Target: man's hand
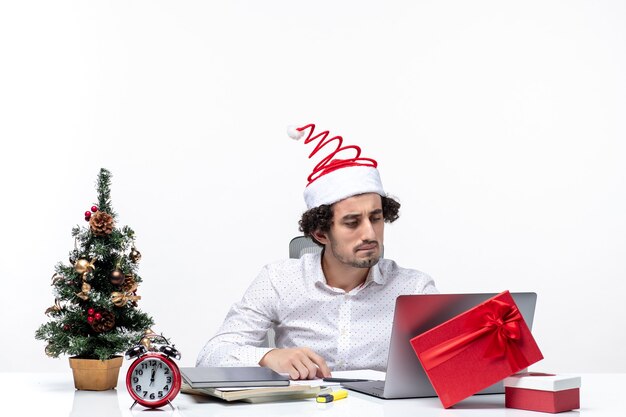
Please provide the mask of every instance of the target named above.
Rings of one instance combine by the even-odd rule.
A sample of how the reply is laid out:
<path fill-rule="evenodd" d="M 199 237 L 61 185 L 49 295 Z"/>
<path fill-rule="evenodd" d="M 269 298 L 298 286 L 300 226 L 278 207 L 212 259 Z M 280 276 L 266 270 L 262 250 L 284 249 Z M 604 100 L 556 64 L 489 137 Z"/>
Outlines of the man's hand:
<path fill-rule="evenodd" d="M 331 372 L 323 358 L 309 348 L 304 347 L 302 348 L 296 348 L 274 349 L 270 351 L 259 361 L 259 365 L 268 367 L 279 373 L 288 373 L 292 380 L 303 379 L 313 379 L 316 377 L 322 378 L 331 376 Z"/>

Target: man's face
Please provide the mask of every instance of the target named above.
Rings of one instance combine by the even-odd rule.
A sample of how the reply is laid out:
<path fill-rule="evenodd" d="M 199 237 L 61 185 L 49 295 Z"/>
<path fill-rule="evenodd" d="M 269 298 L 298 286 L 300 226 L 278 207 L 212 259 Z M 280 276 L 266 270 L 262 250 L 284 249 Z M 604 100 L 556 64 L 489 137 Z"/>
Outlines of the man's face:
<path fill-rule="evenodd" d="M 333 205 L 333 217 L 330 230 L 327 234 L 328 240 L 326 247 L 338 261 L 346 265 L 359 268 L 369 268 L 377 263 L 381 255 L 384 236 L 384 222 L 381 196 L 375 193 L 369 193 L 348 198 Z"/>

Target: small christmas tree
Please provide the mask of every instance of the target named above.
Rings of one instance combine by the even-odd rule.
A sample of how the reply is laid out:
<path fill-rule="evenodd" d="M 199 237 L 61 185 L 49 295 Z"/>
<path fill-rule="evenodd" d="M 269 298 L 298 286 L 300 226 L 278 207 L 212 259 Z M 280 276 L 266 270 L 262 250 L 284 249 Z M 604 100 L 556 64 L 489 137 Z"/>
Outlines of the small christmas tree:
<path fill-rule="evenodd" d="M 110 195 L 111 173 L 102 167 L 97 182 L 98 203 L 84 213 L 88 226 L 75 226 L 71 233 L 75 240 L 75 247 L 70 253 L 68 266 L 62 263 L 56 265 L 52 281 L 56 302 L 44 312 L 51 319 L 37 329 L 35 338 L 49 342 L 44 350 L 48 356 L 55 357 L 65 354 L 81 358 L 106 360 L 136 345 L 153 323 L 153 319 L 138 309 L 137 287 L 142 281 L 137 272 L 138 262 L 142 256 L 135 247 L 133 230 L 127 226 L 116 228 L 116 215 L 111 204 Z"/>

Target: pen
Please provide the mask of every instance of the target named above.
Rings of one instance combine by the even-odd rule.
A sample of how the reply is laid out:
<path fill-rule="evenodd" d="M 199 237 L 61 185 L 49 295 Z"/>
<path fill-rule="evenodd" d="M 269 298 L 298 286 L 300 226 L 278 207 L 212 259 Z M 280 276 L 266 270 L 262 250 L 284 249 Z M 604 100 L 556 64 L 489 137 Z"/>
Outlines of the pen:
<path fill-rule="evenodd" d="M 328 377 L 323 379 L 324 382 L 336 382 L 340 383 L 345 382 L 367 382 L 371 380 L 367 379 L 363 379 L 347 378 L 342 378 Z"/>
<path fill-rule="evenodd" d="M 319 403 L 326 403 L 342 399 L 347 397 L 349 393 L 345 390 L 337 390 L 328 394 L 324 394 L 320 395 L 317 396 L 316 401 Z"/>

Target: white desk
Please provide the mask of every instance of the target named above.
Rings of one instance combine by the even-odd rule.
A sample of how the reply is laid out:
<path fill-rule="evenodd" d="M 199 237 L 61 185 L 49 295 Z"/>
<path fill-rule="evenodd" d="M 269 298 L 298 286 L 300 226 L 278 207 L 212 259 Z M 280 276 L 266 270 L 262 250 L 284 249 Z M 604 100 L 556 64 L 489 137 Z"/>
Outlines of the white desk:
<path fill-rule="evenodd" d="M 401 417 L 405 416 L 420 417 L 440 416 L 453 417 L 461 416 L 488 417 L 549 416 L 549 414 L 504 408 L 504 395 L 485 395 L 468 398 L 450 409 L 443 409 L 438 398 L 384 400 L 350 391 L 347 399 L 320 405 L 313 399 L 285 402 L 259 404 L 229 403 L 216 399 L 179 394 L 174 401 L 174 411 L 168 406 L 158 410 L 148 410 L 138 406 L 129 411 L 132 401 L 126 390 L 122 373 L 116 390 L 97 392 L 75 391 L 70 370 L 66 373 L 0 373 L 0 392 L 3 402 L 0 412 L 2 416 L 32 415 L 46 417 L 129 417 L 133 416 L 152 417 L 234 416 L 271 417 L 289 416 L 306 417 L 367 417 L 372 416 Z M 622 400 L 626 395 L 626 374 L 582 374 L 581 409 L 559 414 L 557 416 L 614 417 L 626 415 Z"/>

